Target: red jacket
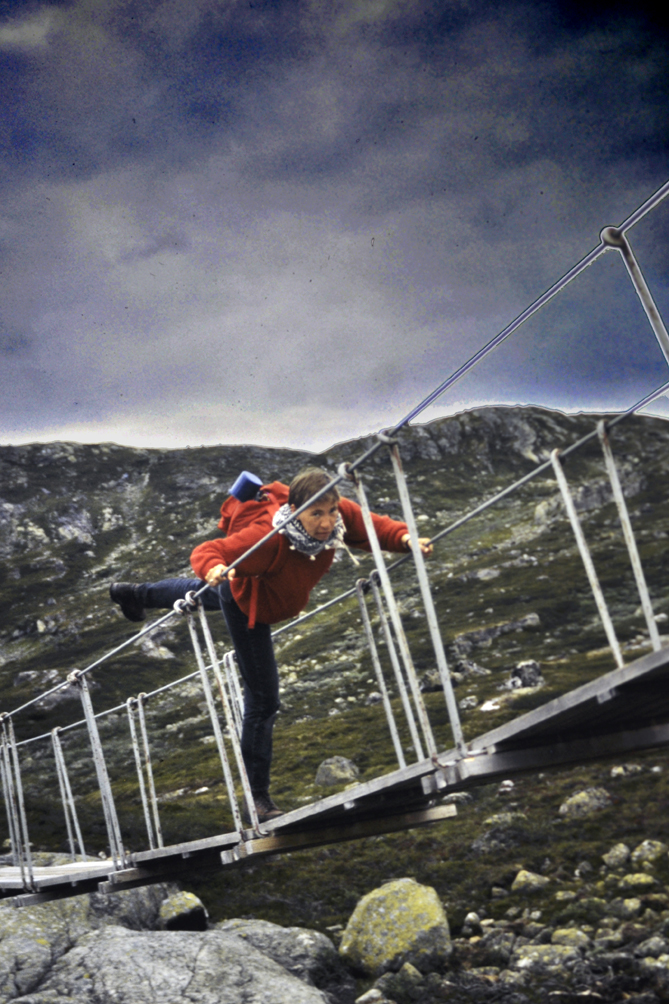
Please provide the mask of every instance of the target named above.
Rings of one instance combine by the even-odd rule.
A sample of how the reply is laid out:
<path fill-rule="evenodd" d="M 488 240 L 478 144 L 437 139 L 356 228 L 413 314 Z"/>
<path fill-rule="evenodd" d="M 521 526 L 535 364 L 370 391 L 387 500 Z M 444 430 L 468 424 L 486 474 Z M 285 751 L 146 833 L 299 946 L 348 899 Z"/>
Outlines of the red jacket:
<path fill-rule="evenodd" d="M 336 551 L 324 548 L 314 559 L 291 548 L 287 536 L 276 534 L 236 569 L 236 575 L 229 580 L 233 596 L 240 609 L 249 617 L 249 628 L 253 627 L 256 621 L 271 624 L 296 616 L 306 607 L 311 590 L 331 567 Z M 191 564 L 196 575 L 204 580 L 208 571 L 220 563 L 229 565 L 272 529 L 272 519 L 278 508 L 288 500 L 288 487 L 280 482 L 275 482 L 263 489 L 270 502 L 246 503 L 236 511 L 243 512 L 242 523 L 252 522 L 235 531 L 235 500 L 228 499 L 221 508 L 222 518 L 218 527 L 231 531 L 228 536 L 201 543 L 191 554 Z M 365 550 L 371 550 L 359 505 L 343 496 L 338 505 L 346 529 L 344 540 L 347 545 Z M 408 531 L 406 524 L 384 516 L 372 515 L 381 548 L 389 551 L 402 552 L 407 549 L 400 540 Z M 257 518 L 253 514 L 252 506 L 257 508 Z"/>

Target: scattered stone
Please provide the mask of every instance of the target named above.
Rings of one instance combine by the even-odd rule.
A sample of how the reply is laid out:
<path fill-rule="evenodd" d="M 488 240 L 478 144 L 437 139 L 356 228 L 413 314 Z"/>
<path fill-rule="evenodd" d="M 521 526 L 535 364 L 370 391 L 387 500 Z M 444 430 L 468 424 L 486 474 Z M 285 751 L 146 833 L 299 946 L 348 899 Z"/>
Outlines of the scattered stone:
<path fill-rule="evenodd" d="M 511 893 L 532 894 L 542 891 L 550 882 L 549 878 L 524 869 L 521 869 L 517 874 L 512 884 L 511 889 Z"/>
<path fill-rule="evenodd" d="M 609 909 L 612 914 L 617 917 L 624 920 L 630 920 L 637 916 L 641 912 L 642 906 L 641 900 L 636 897 L 632 897 L 624 899 L 620 897 L 610 901 L 609 905 Z"/>
<path fill-rule="evenodd" d="M 587 934 L 581 930 L 574 928 L 561 928 L 554 931 L 551 938 L 551 944 L 567 946 L 574 948 L 587 949 L 591 944 L 591 940 Z"/>
<path fill-rule="evenodd" d="M 208 930 L 208 913 L 204 905 L 199 898 L 191 893 L 182 891 L 173 893 L 161 903 L 159 914 L 158 925 L 161 930 L 201 931 Z"/>
<path fill-rule="evenodd" d="M 526 660 L 516 664 L 512 670 L 510 676 L 507 681 L 501 685 L 500 689 L 504 689 L 511 690 L 523 688 L 536 688 L 544 686 L 545 680 L 541 673 L 539 664 L 534 660 Z"/>
<path fill-rule="evenodd" d="M 417 883 L 413 878 L 403 878 L 386 883 L 363 897 L 358 903 L 346 927 L 339 950 L 342 958 L 356 970 L 377 977 L 390 970 L 397 970 L 406 962 L 410 962 L 422 972 L 445 964 L 451 954 L 452 946 L 447 918 L 442 905 L 434 889 Z"/>
<path fill-rule="evenodd" d="M 634 954 L 639 957 L 649 957 L 658 958 L 669 953 L 669 942 L 663 937 L 656 935 L 637 945 L 634 950 Z"/>
<path fill-rule="evenodd" d="M 389 972 L 384 974 L 377 980 L 375 987 L 382 992 L 387 999 L 403 1001 L 420 1001 L 424 999 L 425 983 L 423 974 L 414 966 L 410 962 L 405 962 L 397 973 Z"/>
<path fill-rule="evenodd" d="M 527 817 L 524 813 L 507 811 L 494 814 L 488 817 L 484 821 L 484 825 L 499 826 L 510 826 L 520 822 L 527 822 Z"/>
<path fill-rule="evenodd" d="M 561 902 L 568 902 L 572 901 L 576 899 L 576 893 L 571 890 L 558 890 L 554 897 L 556 901 Z"/>
<path fill-rule="evenodd" d="M 459 701 L 459 706 L 461 710 L 468 710 L 473 708 L 477 706 L 478 702 L 478 698 L 473 695 L 469 695 Z"/>
<path fill-rule="evenodd" d="M 631 855 L 631 860 L 634 865 L 654 865 L 662 857 L 666 854 L 668 849 L 666 844 L 658 840 L 647 839 L 637 846 Z"/>
<path fill-rule="evenodd" d="M 514 791 L 515 784 L 513 780 L 508 779 L 502 781 L 499 786 L 497 792 L 498 795 L 505 795 L 510 794 Z"/>
<path fill-rule="evenodd" d="M 630 857 L 630 849 L 625 843 L 618 843 L 611 848 L 606 854 L 602 855 L 602 859 L 607 867 L 612 869 L 622 867 L 627 864 Z"/>
<path fill-rule="evenodd" d="M 355 1000 L 355 1004 L 394 1004 L 394 1002 L 390 1001 L 381 991 L 380 989 L 374 987 Z"/>
<path fill-rule="evenodd" d="M 609 775 L 613 778 L 627 777 L 642 772 L 643 769 L 641 765 L 635 764 L 625 764 L 612 767 Z"/>
<path fill-rule="evenodd" d="M 377 691 L 371 691 L 367 696 L 364 703 L 368 706 L 377 704 L 382 702 L 383 698 L 382 694 Z"/>
<path fill-rule="evenodd" d="M 559 814 L 568 819 L 579 819 L 609 807 L 612 803 L 611 795 L 603 788 L 590 787 L 576 793 L 565 801 L 559 808 Z"/>
<path fill-rule="evenodd" d="M 352 761 L 342 756 L 334 756 L 323 761 L 318 768 L 314 783 L 323 786 L 333 786 L 357 780 L 359 776 L 359 769 Z"/>
<path fill-rule="evenodd" d="M 538 974 L 543 973 L 558 973 L 563 971 L 566 964 L 572 962 L 580 961 L 581 957 L 580 949 L 565 945 L 552 945 L 522 945 L 515 948 L 512 959 L 512 966 L 516 969 Z"/>
<path fill-rule="evenodd" d="M 640 873 L 629 873 L 623 876 L 620 880 L 619 887 L 621 892 L 634 892 L 642 894 L 652 892 L 655 888 L 657 884 L 656 880 L 646 872 Z"/>

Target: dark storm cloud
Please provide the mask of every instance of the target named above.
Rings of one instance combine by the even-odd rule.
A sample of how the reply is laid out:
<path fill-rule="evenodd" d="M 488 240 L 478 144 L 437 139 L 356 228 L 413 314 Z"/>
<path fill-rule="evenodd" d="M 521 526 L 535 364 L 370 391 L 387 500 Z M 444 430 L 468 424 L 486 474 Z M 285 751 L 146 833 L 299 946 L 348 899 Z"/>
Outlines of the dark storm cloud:
<path fill-rule="evenodd" d="M 156 434 L 326 444 L 334 437 L 381 426 L 421 397 L 594 245 L 601 225 L 618 222 L 665 179 L 667 54 L 665 29 L 641 6 L 452 2 L 264 3 L 168 0 L 156 3 L 81 2 L 0 7 L 0 85 L 7 96 L 0 114 L 4 141 L 1 286 L 8 332 L 30 332 L 29 350 L 14 351 L 5 402 L 5 437 L 65 431 L 87 437 L 104 428 L 125 439 Z M 600 288 L 588 278 L 499 352 L 465 386 L 472 401 L 526 399 L 572 407 L 595 400 L 621 407 L 666 365 L 617 279 L 610 284 L 606 265 Z M 662 208 L 633 232 L 659 301 L 666 297 L 667 212 Z M 187 420 L 197 402 L 197 427 Z"/>

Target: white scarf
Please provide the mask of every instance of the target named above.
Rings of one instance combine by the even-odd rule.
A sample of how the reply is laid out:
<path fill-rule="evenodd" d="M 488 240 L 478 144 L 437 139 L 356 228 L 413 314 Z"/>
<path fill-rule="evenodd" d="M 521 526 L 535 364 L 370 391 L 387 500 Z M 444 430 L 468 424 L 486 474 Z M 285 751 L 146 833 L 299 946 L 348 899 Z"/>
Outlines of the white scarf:
<path fill-rule="evenodd" d="M 346 551 L 357 566 L 358 560 L 352 555 L 344 541 L 344 537 L 346 530 L 342 517 L 339 513 L 332 532 L 326 540 L 320 541 L 310 535 L 306 530 L 298 517 L 281 529 L 279 533 L 286 536 L 289 540 L 291 549 L 309 556 L 311 560 L 315 560 L 317 555 L 326 549 L 333 549 L 337 551 Z M 274 528 L 292 515 L 291 505 L 287 503 L 280 507 L 273 517 L 272 524 Z M 335 554 L 335 560 L 339 559 L 340 553 Z"/>

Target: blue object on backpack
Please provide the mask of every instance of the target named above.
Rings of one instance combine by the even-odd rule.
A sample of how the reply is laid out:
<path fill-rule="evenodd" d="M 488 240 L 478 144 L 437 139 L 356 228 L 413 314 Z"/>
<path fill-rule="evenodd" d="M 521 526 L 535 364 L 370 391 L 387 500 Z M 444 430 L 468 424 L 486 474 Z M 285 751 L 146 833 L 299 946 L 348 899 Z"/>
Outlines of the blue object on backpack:
<path fill-rule="evenodd" d="M 232 486 L 229 490 L 230 494 L 237 498 L 241 502 L 249 501 L 255 498 L 259 490 L 262 486 L 262 481 L 255 475 L 247 471 L 242 471 Z"/>

